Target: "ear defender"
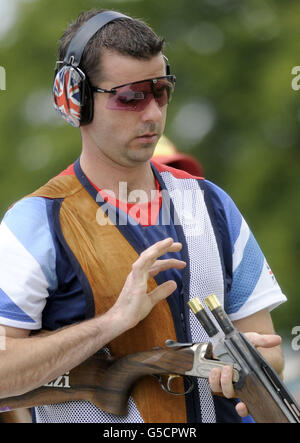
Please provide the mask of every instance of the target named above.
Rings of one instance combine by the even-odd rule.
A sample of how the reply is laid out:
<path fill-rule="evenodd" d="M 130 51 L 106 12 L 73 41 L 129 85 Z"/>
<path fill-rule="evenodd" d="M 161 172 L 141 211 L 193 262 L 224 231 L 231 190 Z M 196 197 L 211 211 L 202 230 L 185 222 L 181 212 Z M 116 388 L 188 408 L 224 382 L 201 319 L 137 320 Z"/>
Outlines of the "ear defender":
<path fill-rule="evenodd" d="M 55 109 L 61 117 L 74 127 L 79 127 L 81 122 L 82 94 L 82 81 L 84 84 L 84 78 L 82 77 L 77 69 L 70 66 L 64 66 L 56 73 L 53 89 L 53 104 Z"/>
<path fill-rule="evenodd" d="M 110 22 L 122 18 L 132 19 L 131 17 L 112 11 L 104 11 L 94 16 L 81 26 L 69 44 L 66 55 L 63 61 L 57 61 L 56 63 L 53 90 L 53 102 L 54 108 L 61 117 L 68 123 L 74 127 L 78 128 L 89 123 L 93 120 L 94 108 L 93 92 L 87 76 L 79 67 L 84 50 L 87 44 L 97 31 Z M 170 67 L 165 56 L 167 76 L 170 73 Z"/>
<path fill-rule="evenodd" d="M 84 50 L 88 42 L 94 34 L 109 22 L 122 18 L 132 19 L 130 17 L 113 11 L 104 11 L 94 16 L 82 25 L 69 44 L 67 52 L 63 61 L 56 61 L 54 84 L 53 87 L 53 102 L 54 108 L 62 118 L 72 126 L 77 128 L 91 122 L 93 118 L 93 110 L 94 106 L 93 99 L 93 93 L 90 84 L 86 75 L 79 67 Z"/>

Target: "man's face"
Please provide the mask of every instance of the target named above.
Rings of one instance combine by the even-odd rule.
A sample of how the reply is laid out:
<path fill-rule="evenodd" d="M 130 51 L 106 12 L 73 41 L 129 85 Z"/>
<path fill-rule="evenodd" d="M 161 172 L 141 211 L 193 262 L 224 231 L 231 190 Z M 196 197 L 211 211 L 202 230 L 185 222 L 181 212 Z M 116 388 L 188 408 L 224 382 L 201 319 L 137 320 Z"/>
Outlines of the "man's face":
<path fill-rule="evenodd" d="M 94 93 L 94 118 L 91 124 L 81 127 L 84 148 L 93 150 L 96 155 L 108 159 L 122 166 L 133 167 L 148 160 L 152 157 L 156 144 L 164 130 L 166 119 L 167 105 L 160 107 L 153 97 L 143 111 L 113 110 L 106 107 L 110 94 L 106 93 Z M 116 86 L 151 78 L 165 76 L 165 63 L 162 54 L 155 56 L 149 60 L 140 60 L 114 52 L 106 50 L 102 53 L 101 64 L 101 82 L 93 85 L 108 90 Z"/>

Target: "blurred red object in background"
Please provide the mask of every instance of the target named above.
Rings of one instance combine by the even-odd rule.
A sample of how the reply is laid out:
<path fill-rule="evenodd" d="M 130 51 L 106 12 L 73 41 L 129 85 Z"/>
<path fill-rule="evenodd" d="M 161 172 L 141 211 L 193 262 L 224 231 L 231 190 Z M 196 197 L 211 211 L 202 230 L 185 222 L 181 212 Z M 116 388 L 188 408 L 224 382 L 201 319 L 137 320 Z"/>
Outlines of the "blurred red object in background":
<path fill-rule="evenodd" d="M 194 157 L 184 153 L 179 152 L 175 145 L 166 137 L 162 136 L 159 141 L 156 148 L 153 156 L 153 160 L 175 168 L 183 170 L 195 176 L 199 177 L 203 177 L 204 173 L 202 165 L 197 161 Z"/>

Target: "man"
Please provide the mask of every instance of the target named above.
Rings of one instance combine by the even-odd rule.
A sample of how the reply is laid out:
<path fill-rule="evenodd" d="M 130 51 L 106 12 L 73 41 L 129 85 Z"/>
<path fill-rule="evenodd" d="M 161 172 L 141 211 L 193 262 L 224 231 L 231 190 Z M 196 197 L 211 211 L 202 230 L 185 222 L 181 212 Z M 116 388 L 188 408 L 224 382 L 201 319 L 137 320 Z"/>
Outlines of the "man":
<path fill-rule="evenodd" d="M 283 369 L 279 338 L 274 332 L 269 310 L 286 299 L 270 274 L 265 260 L 246 223 L 229 197 L 212 183 L 151 161 L 155 147 L 164 130 L 168 103 L 174 87 L 174 78 L 169 74 L 163 54 L 163 43 L 148 26 L 137 20 L 121 17 L 109 22 L 89 38 L 80 61 L 79 77 L 88 79 L 91 95 L 83 100 L 84 107 L 76 108 L 77 97 L 69 99 L 77 88 L 69 79 L 77 69 L 71 56 L 58 73 L 54 90 L 56 109 L 75 126 L 80 126 L 82 145 L 80 159 L 36 192 L 18 202 L 7 212 L 1 225 L 0 240 L 0 324 L 6 327 L 6 350 L 1 352 L 0 379 L 6 382 L 0 386 L 0 398 L 22 394 L 45 384 L 70 370 L 103 347 L 114 355 L 122 355 L 163 345 L 167 338 L 183 341 L 208 341 L 206 334 L 188 311 L 187 304 L 188 298 L 216 293 L 240 331 L 245 331 L 279 373 Z M 198 380 L 197 389 L 185 397 L 174 397 L 162 391 L 157 382 L 149 377 L 137 385 L 129 402 L 128 416 L 119 417 L 108 414 L 87 402 L 73 402 L 35 408 L 35 420 L 39 422 L 192 422 L 239 421 L 236 413 L 231 370 L 227 366 L 223 371 L 213 370 L 210 379 L 211 389 L 205 380 Z M 72 43 L 91 18 L 99 20 L 99 11 L 93 11 L 81 15 L 60 40 L 59 61 L 65 60 Z M 236 408 L 241 416 L 248 414 L 245 405 L 239 403 Z M 68 84 L 68 94 L 60 95 L 60 82 Z M 42 329 L 52 332 L 32 336 L 31 331 Z M 211 390 L 223 393 L 225 398 L 211 394 Z M 93 106 L 86 110 L 87 103 Z"/>

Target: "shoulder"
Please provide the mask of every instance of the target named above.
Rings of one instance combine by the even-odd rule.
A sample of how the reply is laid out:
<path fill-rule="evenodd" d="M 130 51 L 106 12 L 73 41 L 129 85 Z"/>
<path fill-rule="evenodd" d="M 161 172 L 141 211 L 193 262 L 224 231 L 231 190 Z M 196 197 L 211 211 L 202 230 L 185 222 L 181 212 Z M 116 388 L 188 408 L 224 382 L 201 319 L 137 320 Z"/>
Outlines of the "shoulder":
<path fill-rule="evenodd" d="M 2 252 L 10 250 L 10 255 L 13 250 L 17 257 L 22 257 L 23 262 L 29 262 L 33 265 L 35 262 L 38 267 L 42 269 L 48 281 L 50 287 L 56 284 L 54 274 L 56 255 L 54 233 L 51 216 L 52 200 L 40 197 L 29 197 L 16 202 L 5 214 L 0 227 L 0 243 Z M 2 253 L 0 258 L 3 259 Z"/>
<path fill-rule="evenodd" d="M 228 193 L 220 187 L 214 183 L 206 179 L 203 182 L 204 188 L 207 193 L 209 193 L 210 198 L 212 199 L 215 204 L 224 210 L 227 216 L 233 211 L 237 210 L 237 207 Z"/>
<path fill-rule="evenodd" d="M 56 262 L 56 250 L 48 216 L 51 200 L 35 197 L 28 197 L 17 202 L 7 211 L 0 226 L 0 315 L 1 323 L 9 326 L 30 329 L 39 329 L 41 325 L 41 314 L 50 292 L 57 288 Z"/>
<path fill-rule="evenodd" d="M 204 197 L 208 205 L 210 204 L 213 208 L 216 217 L 219 224 L 225 224 L 228 230 L 230 236 L 232 247 L 236 241 L 240 234 L 243 224 L 243 217 L 240 211 L 235 203 L 228 193 L 224 190 L 215 184 L 208 180 L 204 180 L 203 185 Z"/>
<path fill-rule="evenodd" d="M 152 159 L 151 158 L 151 163 L 156 169 L 160 174 L 163 173 L 167 173 L 171 174 L 174 178 L 185 179 L 190 179 L 203 180 L 203 177 L 200 177 L 192 175 L 184 170 L 175 168 L 158 162 Z"/>
<path fill-rule="evenodd" d="M 42 197 L 30 197 L 20 200 L 11 206 L 4 216 L 2 222 L 11 232 L 19 238 L 22 238 L 31 233 L 35 233 L 35 236 L 40 233 L 42 228 L 49 230 L 49 214 L 51 214 L 51 208 L 53 201 Z"/>

